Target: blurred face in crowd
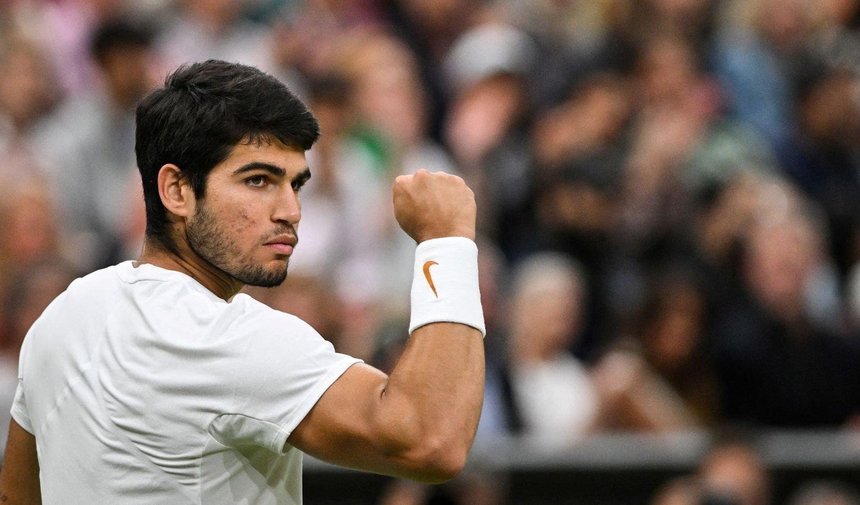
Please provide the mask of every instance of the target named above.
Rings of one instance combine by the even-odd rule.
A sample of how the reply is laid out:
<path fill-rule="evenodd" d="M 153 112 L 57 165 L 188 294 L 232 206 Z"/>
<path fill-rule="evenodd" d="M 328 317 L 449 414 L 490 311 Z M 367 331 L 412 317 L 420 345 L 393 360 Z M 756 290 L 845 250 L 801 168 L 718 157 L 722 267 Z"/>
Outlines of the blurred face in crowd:
<path fill-rule="evenodd" d="M 696 58 L 690 45 L 681 39 L 670 37 L 659 37 L 648 44 L 639 62 L 642 92 L 647 102 L 657 104 L 671 104 L 682 99 L 697 80 Z"/>
<path fill-rule="evenodd" d="M 731 444 L 713 450 L 704 460 L 700 469 L 699 475 L 706 493 L 729 499 L 737 505 L 767 505 L 770 501 L 769 479 L 766 470 L 758 455 L 752 449 L 740 444 Z"/>
<path fill-rule="evenodd" d="M 411 52 L 405 45 L 393 38 L 383 35 L 372 35 L 357 42 L 355 56 L 348 65 L 354 92 L 354 101 L 360 121 L 383 135 L 396 145 L 407 146 L 417 141 L 424 133 L 426 115 L 425 106 L 425 97 L 421 86 L 417 65 Z"/>
<path fill-rule="evenodd" d="M 46 185 L 33 181 L 16 188 L 5 186 L 6 194 L 0 210 L 0 247 L 5 259 L 19 265 L 29 264 L 54 253 L 57 249 L 58 233 L 54 203 Z"/>
<path fill-rule="evenodd" d="M 186 221 L 186 236 L 189 247 L 203 260 L 241 283 L 258 286 L 276 286 L 286 278 L 289 259 L 297 242 L 297 229 L 301 215 L 298 191 L 310 176 L 303 150 L 288 147 L 274 140 L 270 142 L 238 144 L 226 159 L 214 167 L 208 176 L 205 196 L 195 202 L 193 213 Z"/>
<path fill-rule="evenodd" d="M 616 142 L 623 131 L 633 109 L 633 98 L 628 81 L 618 75 L 606 74 L 597 76 L 564 102 L 538 117 L 533 134 L 537 160 L 545 166 L 558 166 L 580 154 L 602 149 Z"/>
<path fill-rule="evenodd" d="M 759 0 L 755 2 L 754 22 L 757 28 L 774 47 L 781 50 L 790 49 L 802 43 L 811 28 L 813 16 L 813 9 L 817 7 L 817 2 L 808 2 L 804 0 Z"/>
<path fill-rule="evenodd" d="M 560 270 L 533 273 L 534 277 L 522 281 L 513 296 L 513 306 L 511 311 L 513 344 L 518 350 L 521 356 L 527 359 L 549 359 L 568 348 L 572 343 L 579 329 L 582 307 L 582 288 L 568 270 Z"/>
<path fill-rule="evenodd" d="M 147 93 L 156 87 L 157 82 L 153 70 L 151 50 L 143 46 L 126 45 L 113 48 L 105 54 L 101 67 L 104 78 L 111 95 L 121 109 L 130 109 Z"/>
<path fill-rule="evenodd" d="M 788 216 L 779 222 L 771 223 L 762 223 L 755 225 L 748 239 L 745 266 L 746 276 L 750 290 L 769 311 L 790 320 L 799 317 L 803 313 L 805 289 L 819 257 L 820 238 L 810 223 L 799 216 Z"/>
<path fill-rule="evenodd" d="M 694 286 L 677 281 L 662 287 L 664 297 L 659 305 L 653 322 L 646 330 L 645 341 L 649 357 L 662 373 L 670 374 L 686 364 L 694 354 L 700 344 L 704 312 L 704 297 Z"/>
<path fill-rule="evenodd" d="M 705 211 L 698 222 L 697 229 L 697 237 L 698 245 L 709 261 L 721 266 L 728 266 L 731 259 L 732 249 L 741 238 L 754 220 L 757 211 L 758 201 L 758 193 L 761 182 L 754 177 L 741 175 L 733 178 L 719 193 L 713 206 Z"/>
<path fill-rule="evenodd" d="M 446 121 L 445 130 L 445 138 L 458 160 L 466 166 L 478 164 L 487 152 L 500 143 L 508 130 L 518 120 L 524 106 L 524 93 L 523 84 L 519 76 L 500 74 L 479 81 L 459 94 L 452 105 Z"/>
<path fill-rule="evenodd" d="M 0 50 L 0 114 L 6 114 L 17 128 L 24 128 L 50 106 L 53 99 L 53 92 L 47 64 L 39 50 L 36 46 L 19 40 L 13 41 L 4 49 Z"/>
<path fill-rule="evenodd" d="M 856 146 L 860 144 L 860 79 L 849 72 L 833 72 L 815 84 L 801 105 L 801 122 L 808 136 L 814 141 L 826 146 Z"/>
<path fill-rule="evenodd" d="M 247 0 L 185 0 L 184 2 L 186 9 L 203 22 L 209 25 L 209 29 L 218 30 L 231 23 L 242 13 L 247 3 Z"/>

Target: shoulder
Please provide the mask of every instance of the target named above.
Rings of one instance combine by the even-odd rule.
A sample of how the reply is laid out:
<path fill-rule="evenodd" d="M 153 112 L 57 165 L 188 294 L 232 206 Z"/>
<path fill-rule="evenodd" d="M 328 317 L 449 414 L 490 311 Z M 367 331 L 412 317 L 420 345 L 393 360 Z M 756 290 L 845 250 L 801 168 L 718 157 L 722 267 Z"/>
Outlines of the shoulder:
<path fill-rule="evenodd" d="M 256 333 L 261 330 L 265 334 L 276 334 L 289 335 L 301 338 L 321 338 L 317 331 L 306 322 L 297 316 L 274 309 L 244 293 L 239 293 L 227 303 L 225 309 L 230 320 L 234 322 L 233 326 L 239 326 L 246 332 Z"/>
<path fill-rule="evenodd" d="M 106 299 L 105 293 L 118 283 L 115 270 L 117 266 L 113 266 L 98 270 L 77 278 L 72 281 L 61 294 L 56 297 L 48 306 L 44 313 L 49 313 L 61 307 L 69 305 L 77 305 L 83 303 L 91 303 L 96 300 L 103 304 Z"/>

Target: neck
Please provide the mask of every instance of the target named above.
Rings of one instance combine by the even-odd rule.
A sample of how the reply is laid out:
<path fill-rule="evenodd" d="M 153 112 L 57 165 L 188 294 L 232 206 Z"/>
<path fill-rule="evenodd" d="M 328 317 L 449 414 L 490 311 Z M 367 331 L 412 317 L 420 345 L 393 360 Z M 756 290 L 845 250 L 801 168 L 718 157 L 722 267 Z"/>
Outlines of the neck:
<path fill-rule="evenodd" d="M 198 255 L 184 243 L 178 244 L 173 252 L 156 240 L 147 237 L 144 246 L 143 251 L 137 262 L 151 264 L 166 269 L 181 272 L 193 278 L 217 296 L 225 300 L 230 299 L 243 287 L 243 283 L 231 277 Z"/>

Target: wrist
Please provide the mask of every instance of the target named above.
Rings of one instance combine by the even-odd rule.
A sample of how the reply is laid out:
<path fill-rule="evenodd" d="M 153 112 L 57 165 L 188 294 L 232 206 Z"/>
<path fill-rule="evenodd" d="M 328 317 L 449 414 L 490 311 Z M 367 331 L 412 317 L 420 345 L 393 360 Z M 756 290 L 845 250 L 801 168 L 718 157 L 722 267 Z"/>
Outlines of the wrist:
<path fill-rule="evenodd" d="M 416 242 L 419 244 L 431 240 L 437 239 L 459 237 L 468 239 L 474 242 L 476 239 L 476 232 L 474 227 L 463 226 L 465 227 L 455 228 L 444 230 L 436 230 L 428 231 L 416 237 Z"/>
<path fill-rule="evenodd" d="M 478 283 L 477 246 L 471 238 L 460 236 L 443 237 L 427 239 L 418 244 L 416 250 L 411 299 L 410 333 L 422 326 L 436 322 L 448 322 L 464 324 L 478 329 L 482 334 L 486 333 Z"/>

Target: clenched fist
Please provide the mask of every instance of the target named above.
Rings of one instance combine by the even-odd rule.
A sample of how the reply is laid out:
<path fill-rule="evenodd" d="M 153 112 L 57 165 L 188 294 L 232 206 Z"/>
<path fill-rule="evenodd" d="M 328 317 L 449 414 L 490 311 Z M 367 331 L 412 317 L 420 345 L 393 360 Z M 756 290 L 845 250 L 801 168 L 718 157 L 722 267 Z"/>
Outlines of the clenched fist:
<path fill-rule="evenodd" d="M 431 173 L 423 169 L 412 175 L 403 175 L 396 178 L 393 190 L 393 199 L 395 216 L 401 228 L 418 243 L 429 239 L 453 236 L 461 236 L 475 240 L 476 212 L 476 204 L 473 192 L 460 177 L 442 172 Z"/>

